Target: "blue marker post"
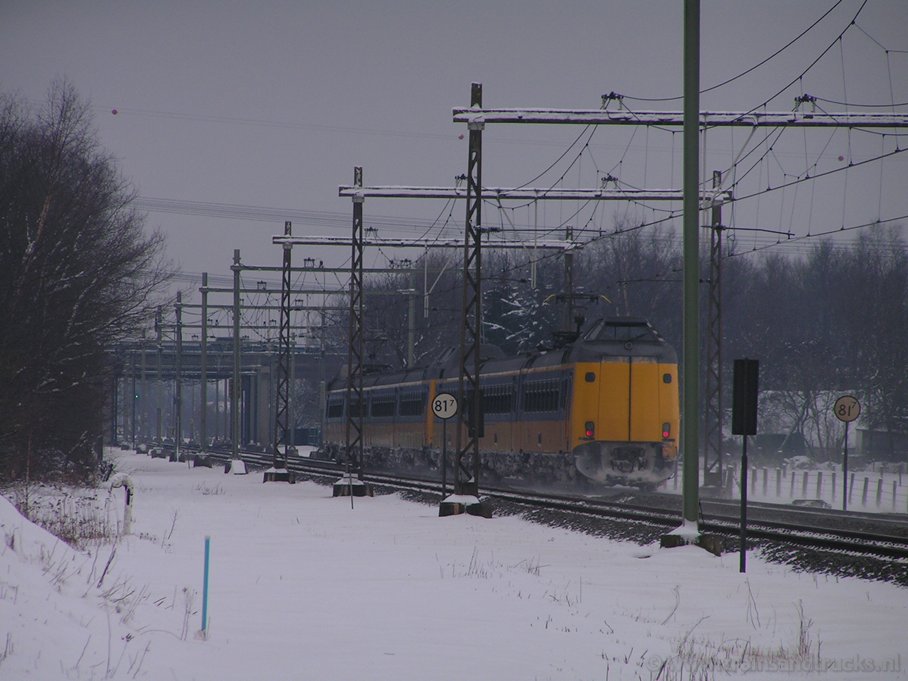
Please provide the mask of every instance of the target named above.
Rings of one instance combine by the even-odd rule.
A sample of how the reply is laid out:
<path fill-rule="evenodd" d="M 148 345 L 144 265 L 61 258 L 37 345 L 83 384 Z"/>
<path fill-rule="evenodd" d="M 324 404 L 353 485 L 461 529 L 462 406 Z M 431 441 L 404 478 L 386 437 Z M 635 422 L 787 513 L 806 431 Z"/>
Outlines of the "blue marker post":
<path fill-rule="evenodd" d="M 204 563 L 203 586 L 202 617 L 202 621 L 201 630 L 203 634 L 207 634 L 207 620 L 208 598 L 209 573 L 210 555 L 210 537 L 206 535 L 204 543 Z"/>

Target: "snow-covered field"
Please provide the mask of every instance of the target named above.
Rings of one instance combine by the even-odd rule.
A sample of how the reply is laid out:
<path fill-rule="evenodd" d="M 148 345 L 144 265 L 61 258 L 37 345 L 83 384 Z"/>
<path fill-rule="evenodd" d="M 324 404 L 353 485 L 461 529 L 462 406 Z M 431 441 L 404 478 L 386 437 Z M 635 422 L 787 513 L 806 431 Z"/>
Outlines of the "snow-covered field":
<path fill-rule="evenodd" d="M 117 451 L 117 474 L 127 474 L 135 488 L 131 534 L 76 552 L 22 518 L 4 498 L 0 506 L 0 679 L 288 680 L 293 679 L 607 680 L 634 679 L 908 679 L 908 591 L 888 584 L 799 573 L 751 555 L 746 576 L 739 574 L 736 553 L 718 558 L 695 547 L 662 549 L 612 541 L 533 524 L 516 517 L 437 517 L 437 506 L 412 503 L 393 495 L 364 498 L 331 498 L 331 488 L 312 484 L 261 483 L 261 474 L 235 475 Z M 124 489 L 103 489 L 96 499 L 102 514 L 116 522 L 123 513 Z M 211 546 L 208 632 L 200 634 L 205 536 Z"/>

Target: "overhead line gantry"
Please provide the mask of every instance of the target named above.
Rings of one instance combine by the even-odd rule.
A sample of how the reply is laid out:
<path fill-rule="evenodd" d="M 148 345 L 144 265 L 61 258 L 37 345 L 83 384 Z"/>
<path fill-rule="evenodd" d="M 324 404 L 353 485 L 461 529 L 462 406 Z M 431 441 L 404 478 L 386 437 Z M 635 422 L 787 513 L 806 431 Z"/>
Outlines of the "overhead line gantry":
<path fill-rule="evenodd" d="M 680 201 L 683 197 L 682 190 L 666 189 L 618 189 L 596 188 L 560 188 L 544 187 L 536 188 L 520 187 L 514 188 L 482 187 L 483 198 L 487 200 L 516 200 L 525 201 L 544 200 L 649 201 Z M 339 197 L 407 198 L 450 199 L 467 199 L 467 190 L 463 187 L 374 186 L 360 188 L 346 185 L 339 187 Z M 732 201 L 732 192 L 725 190 L 709 191 L 703 190 L 700 198 L 704 201 Z"/>
<path fill-rule="evenodd" d="M 502 108 L 461 107 L 453 109 L 453 122 L 492 124 L 502 123 L 515 124 L 630 125 L 639 126 L 682 127 L 684 123 L 683 112 L 640 111 L 593 109 Z M 759 111 L 727 112 L 700 111 L 698 122 L 700 128 L 725 127 L 798 127 L 901 128 L 908 127 L 908 113 L 803 112 L 795 110 L 787 112 L 763 112 Z"/>

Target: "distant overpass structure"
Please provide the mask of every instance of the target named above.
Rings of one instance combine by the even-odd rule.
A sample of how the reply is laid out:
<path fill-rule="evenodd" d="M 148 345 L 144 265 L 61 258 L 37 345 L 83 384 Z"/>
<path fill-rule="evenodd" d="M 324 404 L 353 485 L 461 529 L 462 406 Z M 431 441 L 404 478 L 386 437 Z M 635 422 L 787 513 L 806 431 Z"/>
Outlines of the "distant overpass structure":
<path fill-rule="evenodd" d="M 231 431 L 230 396 L 234 381 L 234 343 L 232 337 L 211 337 L 207 342 L 206 385 L 202 391 L 202 343 L 196 339 L 178 343 L 174 340 L 140 339 L 122 342 L 112 349 L 113 383 L 111 390 L 108 439 L 113 442 L 140 442 L 177 437 L 178 423 L 183 439 L 199 442 L 202 411 L 202 394 L 206 395 L 207 440 L 229 441 Z M 238 407 L 241 445 L 259 444 L 266 445 L 273 439 L 278 343 L 277 338 L 266 340 L 242 340 L 240 344 L 241 365 Z M 320 427 L 324 385 L 336 375 L 346 360 L 346 352 L 300 345 L 291 349 L 291 373 L 294 384 L 304 380 L 305 391 L 294 391 L 293 396 L 302 401 L 294 410 L 304 412 L 304 422 L 310 430 Z M 178 404 L 181 418 L 176 419 Z"/>

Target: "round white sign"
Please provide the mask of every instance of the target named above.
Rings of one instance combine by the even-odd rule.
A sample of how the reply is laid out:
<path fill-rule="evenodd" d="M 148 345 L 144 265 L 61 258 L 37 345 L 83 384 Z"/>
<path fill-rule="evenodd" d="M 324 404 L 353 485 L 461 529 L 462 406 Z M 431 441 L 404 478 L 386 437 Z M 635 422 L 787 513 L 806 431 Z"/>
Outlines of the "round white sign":
<path fill-rule="evenodd" d="M 457 400 L 452 394 L 443 392 L 436 395 L 431 404 L 433 415 L 444 420 L 451 418 L 457 414 L 458 409 Z"/>
<path fill-rule="evenodd" d="M 838 398 L 834 404 L 833 412 L 837 419 L 844 422 L 851 422 L 857 419 L 861 412 L 861 407 L 859 402 L 853 395 L 846 395 Z"/>

